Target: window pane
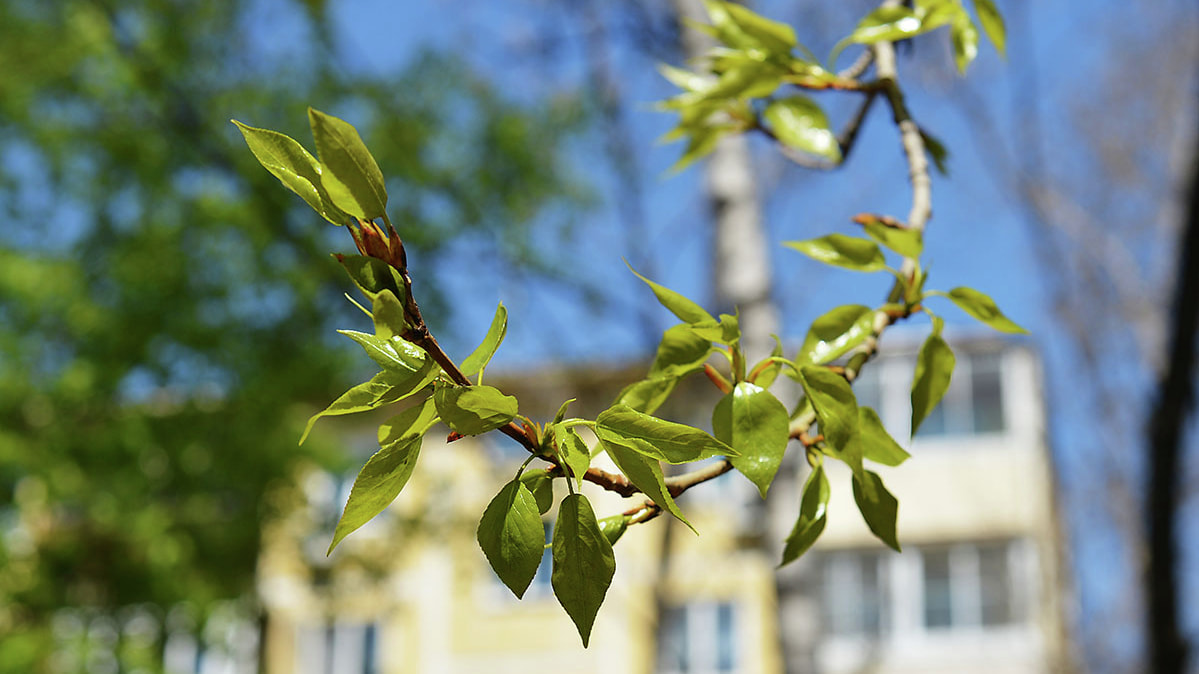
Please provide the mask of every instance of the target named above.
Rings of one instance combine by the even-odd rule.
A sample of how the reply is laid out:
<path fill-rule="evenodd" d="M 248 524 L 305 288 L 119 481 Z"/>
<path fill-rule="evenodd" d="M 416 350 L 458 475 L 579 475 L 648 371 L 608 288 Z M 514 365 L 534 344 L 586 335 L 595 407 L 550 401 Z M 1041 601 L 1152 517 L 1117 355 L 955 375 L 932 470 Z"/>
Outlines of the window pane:
<path fill-rule="evenodd" d="M 684 607 L 673 607 L 665 609 L 660 617 L 658 648 L 658 670 L 668 672 L 686 672 L 690 670 L 689 647 L 687 636 L 687 613 Z"/>
<path fill-rule="evenodd" d="M 876 553 L 863 553 L 848 552 L 828 555 L 825 559 L 822 588 L 822 607 L 825 627 L 830 633 L 839 635 L 878 636 L 885 630 L 884 618 L 887 604 L 881 556 Z"/>
<path fill-rule="evenodd" d="M 735 616 L 732 604 L 724 602 L 717 605 L 716 610 L 717 635 L 716 670 L 720 672 L 731 672 L 736 670 L 736 656 L 735 649 L 736 637 L 734 620 Z"/>
<path fill-rule="evenodd" d="M 979 563 L 981 602 L 981 615 L 983 625 L 998 625 L 1013 622 L 1014 616 L 1012 597 L 1013 590 L 1008 559 L 1008 545 L 992 544 L 979 547 Z"/>
<path fill-rule="evenodd" d="M 924 597 L 924 623 L 927 627 L 934 628 L 948 627 L 953 624 L 950 558 L 948 549 L 929 549 L 922 551 L 923 563 Z"/>
<path fill-rule="evenodd" d="M 1000 359 L 998 354 L 982 354 L 971 357 L 972 378 L 973 430 L 977 433 L 999 432 L 1004 429 L 1004 412 L 1002 402 L 1000 367 Z"/>

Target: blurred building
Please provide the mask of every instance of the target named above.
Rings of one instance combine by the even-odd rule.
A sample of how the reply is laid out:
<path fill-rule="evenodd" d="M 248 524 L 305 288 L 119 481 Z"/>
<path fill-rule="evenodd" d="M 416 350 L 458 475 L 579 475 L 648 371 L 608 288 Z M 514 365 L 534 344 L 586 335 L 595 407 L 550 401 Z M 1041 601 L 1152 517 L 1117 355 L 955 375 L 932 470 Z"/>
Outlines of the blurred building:
<path fill-rule="evenodd" d="M 550 588 L 549 550 L 524 600 L 519 601 L 493 576 L 474 538 L 479 515 L 522 458 L 507 438 L 466 439 L 446 444 L 444 429 L 427 437 L 414 478 L 385 513 L 346 539 L 330 559 L 323 554 L 354 477 L 311 472 L 290 513 L 271 529 L 260 568 L 260 593 L 268 611 L 263 654 L 269 673 L 368 674 L 523 672 L 552 663 L 555 672 L 626 672 L 767 674 L 777 672 L 1055 672 L 1061 635 L 1052 495 L 1038 366 L 1032 350 L 1019 343 L 974 340 L 955 343 L 958 363 L 950 393 L 921 429 L 908 464 L 880 472 L 901 503 L 899 528 L 904 554 L 889 552 L 868 533 L 853 502 L 848 471 L 832 471 L 833 490 L 828 527 L 815 550 L 777 575 L 777 547 L 792 525 L 805 469 L 794 469 L 771 490 L 782 506 L 766 512 L 749 482 L 732 473 L 694 489 L 678 501 L 701 535 L 665 518 L 629 530 L 616 546 L 617 572 L 594 628 L 591 648 L 585 650 Z M 535 390 L 515 381 L 500 387 L 517 394 L 527 414 L 549 417 L 564 398 L 584 392 L 574 413 L 593 415 L 639 372 L 600 370 L 540 376 Z M 893 350 L 871 365 L 856 385 L 860 404 L 873 406 L 901 443 L 908 436 L 908 396 L 915 351 Z M 662 415 L 701 425 L 717 394 L 692 399 L 680 395 Z M 622 512 L 640 501 L 586 489 L 599 517 Z M 375 445 L 371 427 L 358 443 L 367 451 Z"/>

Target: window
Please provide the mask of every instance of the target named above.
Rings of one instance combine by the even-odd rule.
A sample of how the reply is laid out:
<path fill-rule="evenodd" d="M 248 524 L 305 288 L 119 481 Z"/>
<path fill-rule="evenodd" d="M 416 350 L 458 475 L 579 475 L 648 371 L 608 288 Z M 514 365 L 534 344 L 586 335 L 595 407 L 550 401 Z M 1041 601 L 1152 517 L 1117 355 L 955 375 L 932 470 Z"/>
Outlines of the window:
<path fill-rule="evenodd" d="M 379 637 L 376 623 L 359 623 L 329 622 L 322 626 L 301 627 L 297 636 L 296 671 L 302 674 L 376 674 L 380 671 L 378 647 Z"/>
<path fill-rule="evenodd" d="M 997 353 L 970 353 L 958 352 L 956 356 L 956 364 L 949 389 L 939 405 L 927 416 L 921 425 L 918 435 L 925 436 L 978 434 L 1002 432 L 1005 428 L 1004 411 L 1002 397 L 1001 355 Z"/>
<path fill-rule="evenodd" d="M 735 605 L 730 602 L 695 602 L 666 608 L 660 616 L 657 671 L 669 674 L 707 674 L 728 673 L 737 672 L 737 647 L 738 641 Z"/>
<path fill-rule="evenodd" d="M 879 552 L 840 552 L 827 555 L 823 558 L 821 585 L 823 624 L 831 634 L 843 636 L 878 636 L 884 631 L 886 623 L 887 593 L 884 557 Z"/>
<path fill-rule="evenodd" d="M 924 625 L 931 630 L 957 627 L 998 626 L 1015 622 L 1018 613 L 1014 610 L 1016 593 L 1012 578 L 1010 545 L 1005 543 L 988 543 L 922 549 L 924 600 Z"/>

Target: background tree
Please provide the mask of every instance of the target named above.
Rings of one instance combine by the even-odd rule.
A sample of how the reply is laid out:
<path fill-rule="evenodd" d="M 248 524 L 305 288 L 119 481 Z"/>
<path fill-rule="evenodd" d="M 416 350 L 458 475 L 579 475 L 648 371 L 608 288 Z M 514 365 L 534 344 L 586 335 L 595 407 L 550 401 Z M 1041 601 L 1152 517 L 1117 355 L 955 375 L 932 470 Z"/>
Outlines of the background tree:
<path fill-rule="evenodd" d="M 411 230 L 410 255 L 432 262 L 453 236 L 481 231 L 504 258 L 537 263 L 523 233 L 531 226 L 564 223 L 581 194 L 551 148 L 580 121 L 581 107 L 567 97 L 534 110 L 513 103 L 459 61 L 429 53 L 401 72 L 366 73 L 335 48 L 322 2 L 267 8 L 255 3 L 217 2 L 196 6 L 150 0 L 141 2 L 6 2 L 0 9 L 0 199 L 6 223 L 0 230 L 0 563 L 0 671 L 45 671 L 55 652 L 60 666 L 85 670 L 153 663 L 164 645 L 166 614 L 179 603 L 194 609 L 199 632 L 209 610 L 220 602 L 253 597 L 262 519 L 272 512 L 270 493 L 287 485 L 303 461 L 344 468 L 348 459 L 335 443 L 318 441 L 296 450 L 305 401 L 324 401 L 348 384 L 360 367 L 327 338 L 329 322 L 346 313 L 338 269 L 327 261 L 328 237 L 254 165 L 227 119 L 234 114 L 288 128 L 310 102 L 325 101 L 357 119 L 390 169 L 396 212 Z M 84 625 L 116 634 L 115 663 L 77 661 L 52 626 L 65 607 Z M 154 625 L 151 636 L 128 637 L 125 625 L 149 615 Z M 295 21 L 284 38 L 265 27 L 284 19 Z M 429 293 L 431 319 L 443 315 Z M 552 204 L 556 217 L 538 217 Z"/>

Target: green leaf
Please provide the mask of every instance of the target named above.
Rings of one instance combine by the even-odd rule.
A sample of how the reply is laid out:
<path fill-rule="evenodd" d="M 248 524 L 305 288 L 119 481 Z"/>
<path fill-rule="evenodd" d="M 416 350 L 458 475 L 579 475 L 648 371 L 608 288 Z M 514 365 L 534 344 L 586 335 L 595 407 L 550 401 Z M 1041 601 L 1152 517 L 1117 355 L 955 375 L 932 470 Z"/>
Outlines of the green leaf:
<path fill-rule="evenodd" d="M 960 308 L 974 318 L 994 329 L 1007 333 L 1027 334 L 1026 330 L 1006 317 L 988 295 L 967 287 L 957 287 L 943 295 L 952 301 Z"/>
<path fill-rule="evenodd" d="M 711 322 L 716 324 L 716 319 L 699 305 L 681 294 L 658 284 L 641 275 L 626 262 L 626 266 L 640 279 L 650 287 L 661 305 L 668 309 L 676 316 L 685 323 L 696 324 Z"/>
<path fill-rule="evenodd" d="M 586 648 L 594 621 L 615 572 L 615 560 L 611 544 L 601 530 L 590 504 L 584 495 L 577 493 L 567 496 L 560 505 L 553 533 L 552 548 L 553 568 L 551 582 L 555 595 L 574 623 Z"/>
<path fill-rule="evenodd" d="M 812 324 L 796 358 L 797 363 L 823 364 L 834 360 L 862 343 L 872 332 L 874 312 L 871 308 L 863 305 L 844 305 L 833 309 L 815 320 Z"/>
<path fill-rule="evenodd" d="M 602 532 L 610 545 L 615 545 L 627 529 L 629 521 L 629 516 L 621 515 L 614 515 L 599 520 L 599 525 Z"/>
<path fill-rule="evenodd" d="M 869 222 L 863 225 L 866 234 L 873 240 L 895 252 L 905 257 L 918 258 L 922 252 L 923 244 L 921 232 L 913 229 L 888 227 L 877 222 Z"/>
<path fill-rule="evenodd" d="M 776 360 L 758 370 L 760 363 L 752 369 L 758 372 L 752 382 L 763 388 L 768 388 L 773 384 L 782 368 L 782 364 L 781 360 Z M 783 359 L 783 348 L 782 343 L 778 336 L 771 334 L 775 344 L 769 358 L 778 359 Z"/>
<path fill-rule="evenodd" d="M 738 4 L 716 0 L 704 0 L 710 18 L 719 38 L 727 45 L 738 48 L 761 48 L 774 53 L 787 54 L 797 43 L 794 31 L 789 25 L 764 18 L 751 10 Z"/>
<path fill-rule="evenodd" d="M 344 393 L 325 409 L 310 418 L 299 442 L 302 445 L 318 420 L 322 417 L 344 415 L 366 411 L 396 402 L 416 392 L 419 388 L 413 388 L 415 380 L 409 375 L 386 370 L 375 375 L 371 380 L 355 386 Z"/>
<path fill-rule="evenodd" d="M 703 339 L 721 344 L 730 345 L 739 341 L 741 335 L 738 318 L 728 314 L 721 314 L 718 322 L 714 320 L 689 325 L 695 335 Z"/>
<path fill-rule="evenodd" d="M 601 436 L 600 440 L 606 452 L 619 469 L 642 493 L 697 533 L 689 521 L 685 518 L 667 489 L 662 469 L 658 461 L 648 458 L 619 440 L 606 440 Z"/>
<path fill-rule="evenodd" d="M 842 376 L 822 367 L 810 365 L 800 367 L 800 382 L 807 398 L 813 406 L 819 421 L 820 429 L 828 443 L 838 450 L 848 448 L 855 438 L 858 430 L 858 413 L 856 399 L 850 386 Z"/>
<path fill-rule="evenodd" d="M 960 73 L 964 75 L 969 65 L 977 56 L 979 36 L 977 28 L 973 21 L 965 11 L 961 11 L 952 21 L 951 36 L 954 50 L 955 62 Z"/>
<path fill-rule="evenodd" d="M 328 550 L 329 554 L 346 536 L 359 528 L 386 508 L 397 496 L 410 478 L 415 467 L 424 433 L 436 420 L 431 420 L 430 406 L 427 401 L 421 405 L 412 407 L 393 418 L 389 423 L 389 430 L 380 429 L 382 448 L 368 460 L 356 478 L 344 511 L 335 529 L 334 536 Z M 392 433 L 390 429 L 407 429 L 408 432 Z M 412 429 L 420 430 L 414 433 Z"/>
<path fill-rule="evenodd" d="M 738 451 L 740 455 L 729 459 L 734 467 L 758 487 L 760 494 L 764 499 L 781 463 L 789 438 L 789 417 L 786 407 L 770 392 L 752 383 L 741 382 L 718 402 L 713 411 L 712 423 L 714 436 Z"/>
<path fill-rule="evenodd" d="M 846 40 L 858 44 L 871 44 L 882 41 L 895 41 L 911 37 L 924 31 L 921 19 L 914 10 L 905 7 L 887 6 L 876 9 L 862 19 L 851 34 Z"/>
<path fill-rule="evenodd" d="M 439 414 L 445 424 L 453 430 L 464 435 L 477 435 L 503 426 L 511 421 L 518 412 L 518 404 L 515 397 L 506 395 L 493 387 L 481 386 L 441 386 L 435 389 L 433 397 Z"/>
<path fill-rule="evenodd" d="M 424 350 L 412 343 L 397 337 L 387 338 L 351 330 L 339 330 L 338 332 L 352 339 L 361 345 L 369 357 L 386 370 L 401 373 L 418 373 L 427 374 L 437 369 L 435 364 Z"/>
<path fill-rule="evenodd" d="M 386 340 L 400 337 L 407 329 L 404 307 L 391 290 L 385 289 L 375 295 L 372 302 L 372 319 L 375 326 L 376 336 Z"/>
<path fill-rule="evenodd" d="M 925 145 L 926 152 L 932 160 L 936 168 L 941 175 L 945 176 L 949 176 L 948 167 L 949 151 L 938 138 L 922 130 L 920 133 Z"/>
<path fill-rule="evenodd" d="M 326 170 L 321 177 L 322 182 L 333 202 L 345 212 L 368 221 L 385 215 L 387 197 L 382 173 L 373 157 L 362 141 L 356 129 L 345 121 L 309 107 L 309 119 L 320 160 Z"/>
<path fill-rule="evenodd" d="M 719 455 L 737 456 L 739 452 L 701 430 L 693 427 L 660 419 L 638 411 L 625 405 L 617 404 L 597 416 L 595 432 L 602 439 L 621 444 L 652 458 L 675 464 L 692 462 Z"/>
<path fill-rule="evenodd" d="M 688 324 L 680 324 L 671 327 L 664 332 L 649 372 L 650 377 L 684 371 L 691 371 L 705 362 L 712 351 L 711 341 L 700 335 Z"/>
<path fill-rule="evenodd" d="M 985 33 L 1001 56 L 1006 56 L 1006 31 L 1004 21 L 993 0 L 974 0 L 974 5 L 981 25 Z"/>
<path fill-rule="evenodd" d="M 858 440 L 861 457 L 887 466 L 898 466 L 909 458 L 910 454 L 899 445 L 885 428 L 874 409 L 867 407 L 859 407 L 859 429 Z"/>
<path fill-rule="evenodd" d="M 657 68 L 660 74 L 666 79 L 680 88 L 690 92 L 701 90 L 709 86 L 710 82 L 709 78 L 692 71 L 664 64 L 658 64 Z"/>
<path fill-rule="evenodd" d="M 474 351 L 462 361 L 460 368 L 465 376 L 473 376 L 485 368 L 498 349 L 506 334 L 507 324 L 507 311 L 502 302 L 498 306 L 493 320 L 483 341 Z"/>
<path fill-rule="evenodd" d="M 241 132 L 249 148 L 260 164 L 292 191 L 301 197 L 312 208 L 327 221 L 339 226 L 347 224 L 349 216 L 335 205 L 322 185 L 322 166 L 298 142 L 282 133 L 248 126 L 236 120 L 231 120 Z"/>
<path fill-rule="evenodd" d="M 820 106 L 805 96 L 792 96 L 772 101 L 765 109 L 763 115 L 774 134 L 783 144 L 801 151 L 823 157 L 834 163 L 840 162 L 842 157 L 840 146 L 835 134 L 830 130 L 827 118 Z"/>
<path fill-rule="evenodd" d="M 855 500 L 864 519 L 871 531 L 882 541 L 897 552 L 901 550 L 896 531 L 898 501 L 885 487 L 880 476 L 870 471 L 865 471 L 862 480 L 856 474 L 853 479 L 853 491 Z"/>
<path fill-rule="evenodd" d="M 911 421 L 911 434 L 914 438 L 921 423 L 940 401 L 949 387 L 955 363 L 955 357 L 950 347 L 939 335 L 934 333 L 925 340 L 919 352 L 911 391 L 912 416 Z"/>
<path fill-rule="evenodd" d="M 546 514 L 552 507 L 554 494 L 553 490 L 552 479 L 545 470 L 532 470 L 524 473 L 520 479 L 533 496 L 540 514 Z"/>
<path fill-rule="evenodd" d="M 871 272 L 885 269 L 885 259 L 877 244 L 870 240 L 839 234 L 831 234 L 824 237 L 802 241 L 785 242 L 785 245 L 799 251 L 820 262 L 859 271 Z"/>
<path fill-rule="evenodd" d="M 631 384 L 625 387 L 618 396 L 615 404 L 621 404 L 635 410 L 650 414 L 657 410 L 673 391 L 682 377 L 702 369 L 702 365 L 686 371 L 675 371 L 665 375 L 653 377 Z"/>
<path fill-rule="evenodd" d="M 381 424 L 378 429 L 378 440 L 381 447 L 385 447 L 405 439 L 425 435 L 439 419 L 431 397 L 391 417 Z"/>
<path fill-rule="evenodd" d="M 822 465 L 817 465 L 808 478 L 804 488 L 799 517 L 786 541 L 781 566 L 788 564 L 803 555 L 819 537 L 827 524 L 827 508 L 831 490 Z"/>
<path fill-rule="evenodd" d="M 343 255 L 335 254 L 334 256 L 350 276 L 352 280 L 367 297 L 373 300 L 376 295 L 384 290 L 390 290 L 402 304 L 406 295 L 403 281 L 398 272 L 384 261 L 371 257 L 359 255 Z"/>
<path fill-rule="evenodd" d="M 669 169 L 670 173 L 678 173 L 696 161 L 711 153 L 715 148 L 721 137 L 730 133 L 734 127 L 727 125 L 717 125 L 715 126 L 704 126 L 690 130 L 687 145 L 682 155 Z"/>
<path fill-rule="evenodd" d="M 482 516 L 477 529 L 477 540 L 492 568 L 501 580 L 518 598 L 522 597 L 535 575 L 540 564 L 544 548 L 544 532 L 538 506 L 534 496 L 524 483 L 519 480 L 513 480 L 505 485 L 489 504 Z"/>
<path fill-rule="evenodd" d="M 566 465 L 581 485 L 583 477 L 590 465 L 590 451 L 586 444 L 574 429 L 555 426 L 553 430 L 559 457 Z"/>

